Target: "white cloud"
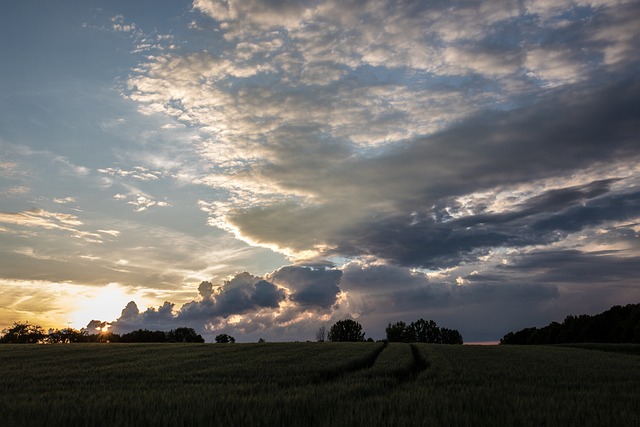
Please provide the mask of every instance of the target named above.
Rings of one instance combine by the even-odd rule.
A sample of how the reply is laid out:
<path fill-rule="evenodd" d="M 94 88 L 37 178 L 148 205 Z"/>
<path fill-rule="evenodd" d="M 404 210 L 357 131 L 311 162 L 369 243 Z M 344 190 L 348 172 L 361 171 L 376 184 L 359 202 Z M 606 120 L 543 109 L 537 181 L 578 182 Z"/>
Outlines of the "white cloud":
<path fill-rule="evenodd" d="M 59 198 L 55 198 L 54 197 L 53 202 L 57 204 L 62 204 L 75 203 L 76 201 L 77 200 L 73 197 L 67 196 L 69 197 Z"/>
<path fill-rule="evenodd" d="M 7 178 L 15 178 L 18 173 L 18 167 L 17 163 L 9 161 L 3 160 L 5 159 L 0 158 L 0 176 Z"/>
<path fill-rule="evenodd" d="M 96 231 L 103 234 L 107 234 L 116 237 L 120 235 L 121 233 L 120 231 L 116 230 L 98 230 Z"/>
<path fill-rule="evenodd" d="M 571 53 L 569 49 L 563 50 L 535 49 L 528 52 L 524 65 L 529 71 L 531 75 L 544 81 L 544 85 L 552 87 L 565 84 L 578 82 L 582 77 L 581 69 L 583 65 L 571 60 Z"/>
<path fill-rule="evenodd" d="M 134 199 L 127 202 L 127 203 L 134 206 L 136 212 L 145 212 L 151 207 L 155 206 L 160 207 L 168 207 L 172 205 L 168 202 L 164 201 L 160 201 L 154 200 L 146 196 L 139 195 L 132 198 Z"/>
<path fill-rule="evenodd" d="M 152 171 L 144 167 L 137 166 L 132 170 L 126 170 L 119 168 L 113 168 L 113 167 L 98 169 L 98 172 L 108 175 L 112 176 L 125 177 L 129 177 L 133 178 L 137 180 L 144 181 L 157 180 L 165 174 L 159 171 Z"/>
<path fill-rule="evenodd" d="M 29 227 L 41 227 L 47 229 L 52 229 L 75 230 L 71 227 L 82 225 L 84 223 L 78 219 L 78 217 L 70 214 L 51 212 L 40 209 L 31 209 L 31 210 L 15 213 L 10 213 L 0 212 L 0 222 Z"/>
<path fill-rule="evenodd" d="M 0 194 L 7 197 L 15 197 L 29 193 L 32 190 L 28 187 L 24 186 L 12 186 L 5 189 L 0 190 Z"/>

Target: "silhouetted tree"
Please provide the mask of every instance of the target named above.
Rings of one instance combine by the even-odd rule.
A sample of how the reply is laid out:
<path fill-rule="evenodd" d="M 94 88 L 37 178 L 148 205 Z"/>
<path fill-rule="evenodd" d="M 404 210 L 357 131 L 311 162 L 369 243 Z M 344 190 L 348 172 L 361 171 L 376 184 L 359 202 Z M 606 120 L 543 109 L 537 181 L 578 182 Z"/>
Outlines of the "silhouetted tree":
<path fill-rule="evenodd" d="M 452 329 L 444 328 L 440 328 L 440 343 L 445 344 L 463 344 L 463 339 L 459 331 Z"/>
<path fill-rule="evenodd" d="M 425 320 L 421 318 L 421 319 L 411 323 L 409 327 L 413 330 L 414 335 L 417 342 L 430 343 L 442 343 L 441 332 L 435 321 L 431 320 Z"/>
<path fill-rule="evenodd" d="M 326 336 L 327 332 L 326 331 L 326 327 L 323 325 L 318 328 L 316 332 L 316 341 L 319 342 L 323 342 L 326 340 Z"/>
<path fill-rule="evenodd" d="M 14 322 L 13 327 L 8 328 L 0 340 L 0 343 L 37 343 L 43 341 L 45 337 L 44 329 L 38 325 L 32 325 L 27 322 L 25 323 Z"/>
<path fill-rule="evenodd" d="M 74 328 L 64 328 L 62 329 L 50 330 L 46 337 L 45 341 L 49 343 L 71 343 L 84 342 L 88 334 L 85 332 L 73 329 Z"/>
<path fill-rule="evenodd" d="M 215 337 L 216 344 L 217 343 L 235 343 L 235 338 L 227 334 L 220 334 Z"/>
<path fill-rule="evenodd" d="M 461 335 L 457 330 L 445 328 L 439 328 L 434 320 L 428 320 L 420 319 L 408 325 L 402 321 L 396 322 L 393 326 L 390 322 L 386 329 L 387 337 L 387 341 L 392 342 L 417 342 L 446 344 L 462 344 L 463 340 Z"/>
<path fill-rule="evenodd" d="M 536 344 L 574 343 L 583 342 L 622 343 L 640 343 L 640 304 L 630 304 L 625 306 L 614 306 L 605 312 L 591 316 L 582 314 L 578 316 L 570 315 L 566 317 L 562 323 L 554 322 L 542 328 L 529 327 L 515 332 L 508 332 L 501 340 L 500 344 L 515 344 L 519 345 Z"/>
<path fill-rule="evenodd" d="M 330 329 L 328 335 L 329 341 L 336 342 L 356 342 L 365 340 L 365 335 L 362 331 L 362 326 L 356 321 L 349 319 L 337 321 Z"/>
<path fill-rule="evenodd" d="M 104 331 L 96 334 L 88 335 L 88 342 L 111 343 L 120 342 L 120 335 L 109 331 Z"/>
<path fill-rule="evenodd" d="M 205 342 L 204 338 L 200 335 L 192 328 L 181 327 L 174 330 L 170 330 L 166 335 L 168 343 L 169 342 L 198 343 L 203 343 Z"/>
<path fill-rule="evenodd" d="M 392 342 L 415 342 L 415 334 L 413 330 L 407 327 L 406 322 L 400 321 L 393 324 L 389 323 L 386 329 L 386 337 L 387 341 Z"/>
<path fill-rule="evenodd" d="M 120 342 L 141 343 L 162 342 L 166 342 L 168 333 L 161 331 L 152 331 L 145 329 L 138 329 L 138 330 L 127 333 L 121 335 Z"/>

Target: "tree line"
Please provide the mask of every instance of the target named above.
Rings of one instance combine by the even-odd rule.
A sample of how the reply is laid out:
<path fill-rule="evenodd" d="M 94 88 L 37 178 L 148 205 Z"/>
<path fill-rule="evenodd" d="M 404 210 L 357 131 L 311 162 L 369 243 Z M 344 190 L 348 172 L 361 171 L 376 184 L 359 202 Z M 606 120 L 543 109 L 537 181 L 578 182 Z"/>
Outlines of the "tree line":
<path fill-rule="evenodd" d="M 554 322 L 542 328 L 531 327 L 515 332 L 509 332 L 501 339 L 500 344 L 516 344 L 523 345 L 573 343 L 640 343 L 640 304 L 630 304 L 625 306 L 617 305 L 602 313 L 590 316 L 585 314 L 577 316 L 571 315 L 567 316 L 562 323 Z"/>
<path fill-rule="evenodd" d="M 390 323 L 386 329 L 386 334 L 388 342 L 417 342 L 443 344 L 463 344 L 463 339 L 459 331 L 442 327 L 438 327 L 435 321 L 431 320 L 424 320 L 422 318 L 407 325 L 404 321 L 400 321 L 393 324 Z"/>
<path fill-rule="evenodd" d="M 204 343 L 205 339 L 192 328 L 182 327 L 166 331 L 140 329 L 122 334 L 118 334 L 108 331 L 101 331 L 94 333 L 89 333 L 87 329 L 79 330 L 68 328 L 50 330 L 46 334 L 41 326 L 25 323 L 15 322 L 11 328 L 6 329 L 0 337 L 0 343 L 45 343 L 49 344 L 60 343 L 118 342 L 129 343 L 162 343 L 166 342 L 197 343 Z M 394 324 L 389 323 L 386 329 L 386 342 L 415 342 L 453 344 L 463 344 L 463 338 L 457 330 L 438 327 L 433 320 L 420 319 L 409 324 L 401 321 Z M 349 342 L 356 342 L 373 341 L 373 338 L 366 338 L 361 325 L 353 319 L 338 320 L 327 332 L 326 326 L 321 326 L 316 333 L 316 341 Z M 235 343 L 235 338 L 227 334 L 218 334 L 215 338 L 216 343 Z M 258 342 L 265 342 L 262 338 Z"/>
<path fill-rule="evenodd" d="M 446 344 L 463 344 L 463 339 L 461 335 L 457 330 L 438 327 L 435 321 L 420 319 L 407 325 L 404 321 L 400 321 L 393 324 L 389 323 L 386 329 L 386 342 L 403 342 L 412 343 L 416 342 Z M 352 342 L 365 341 L 365 334 L 362 330 L 362 326 L 356 321 L 349 319 L 337 321 L 327 332 L 323 325 L 316 331 L 316 340 L 337 342 L 348 341 Z M 373 341 L 370 337 L 367 341 Z"/>
<path fill-rule="evenodd" d="M 136 343 L 167 342 L 194 343 L 204 343 L 205 339 L 192 328 L 181 327 L 167 331 L 152 331 L 145 329 L 141 329 L 127 333 L 119 334 L 107 331 L 92 333 L 85 329 L 79 330 L 68 328 L 50 330 L 47 334 L 41 326 L 27 323 L 14 322 L 13 326 L 5 330 L 0 338 L 0 343 L 43 343 L 47 344 L 62 343 L 80 343 L 113 342 Z"/>

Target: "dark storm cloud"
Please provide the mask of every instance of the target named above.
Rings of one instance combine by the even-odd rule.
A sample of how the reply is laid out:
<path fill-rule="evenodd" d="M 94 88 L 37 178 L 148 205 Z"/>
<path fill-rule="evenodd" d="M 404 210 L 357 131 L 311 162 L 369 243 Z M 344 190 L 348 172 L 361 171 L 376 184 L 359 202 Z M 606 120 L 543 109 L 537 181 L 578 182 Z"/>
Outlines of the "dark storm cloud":
<path fill-rule="evenodd" d="M 421 287 L 427 285 L 424 274 L 418 273 L 413 273 L 408 269 L 396 265 L 378 264 L 368 264 L 360 262 L 351 262 L 343 267 L 343 275 L 341 283 L 341 287 L 347 291 L 366 291 L 370 293 L 385 292 L 391 289 L 397 289 Z"/>
<path fill-rule="evenodd" d="M 227 317 L 234 314 L 242 314 L 246 312 L 263 308 L 277 308 L 280 302 L 285 299 L 285 293 L 273 284 L 249 273 L 244 272 L 237 275 L 217 289 L 214 290 L 212 285 L 208 282 L 204 282 L 198 287 L 202 300 L 189 303 L 184 305 L 178 314 L 178 318 L 187 319 L 192 316 L 198 318 Z"/>
<path fill-rule="evenodd" d="M 580 230 L 588 226 L 598 225 L 606 221 L 612 221 L 629 220 L 640 216 L 640 191 L 635 193 L 614 195 L 595 200 L 591 202 L 572 207 L 560 213 L 536 222 L 531 226 L 532 230 L 545 232 L 554 231 L 572 232 Z"/>
<path fill-rule="evenodd" d="M 555 242 L 567 234 L 610 221 L 630 220 L 640 215 L 640 193 L 632 193 L 608 195 L 610 184 L 619 180 L 594 181 L 582 186 L 552 190 L 528 200 L 510 212 L 472 215 L 440 222 L 428 217 L 419 220 L 406 216 L 397 216 L 370 223 L 350 234 L 351 240 L 344 239 L 336 249 L 337 253 L 356 256 L 361 254 L 374 255 L 406 266 L 443 267 L 455 265 L 466 260 L 474 259 L 494 247 L 518 247 Z"/>
<path fill-rule="evenodd" d="M 441 277 L 429 279 L 427 275 L 394 265 L 353 263 L 345 267 L 343 280 L 340 285 L 346 290 L 357 292 L 365 292 L 369 295 L 376 295 L 387 299 L 387 305 L 399 311 L 411 311 L 419 309 L 458 307 L 479 303 L 514 301 L 523 298 L 527 300 L 546 300 L 555 298 L 558 294 L 555 286 L 546 283 L 536 284 L 529 282 L 511 283 L 507 281 L 500 283 L 495 283 L 485 280 L 473 280 L 473 285 L 457 285 L 450 277 L 448 281 Z M 470 275 L 465 278 L 474 278 L 478 275 Z"/>
<path fill-rule="evenodd" d="M 495 340 L 503 335 L 512 324 L 527 326 L 540 323 L 542 319 L 548 319 L 550 308 L 566 304 L 558 286 L 552 283 L 537 283 L 535 277 L 497 275 L 498 280 L 493 281 L 485 274 L 485 281 L 477 271 L 463 278 L 455 276 L 462 273 L 457 269 L 430 277 L 424 273 L 388 264 L 353 262 L 345 266 L 341 287 L 351 294 L 357 303 L 360 316 L 358 320 L 370 330 L 378 331 L 380 338 L 388 322 L 411 321 L 419 318 L 434 319 L 438 324 L 459 329 L 467 341 Z"/>
<path fill-rule="evenodd" d="M 336 254 L 355 256 L 365 254 L 374 255 L 406 265 L 434 267 L 451 265 L 460 261 L 462 255 L 496 246 L 522 246 L 552 241 L 553 231 L 572 232 L 607 221 L 626 220 L 640 214 L 637 193 L 604 195 L 617 180 L 602 180 L 579 186 L 557 189 L 530 199 L 509 211 L 496 214 L 482 214 L 440 222 L 437 213 L 429 209 L 436 201 L 445 206 L 453 197 L 490 189 L 505 183 L 514 184 L 558 176 L 605 161 L 637 158 L 637 136 L 640 132 L 640 79 L 633 79 L 612 86 L 592 97 L 578 92 L 560 94 L 558 99 L 541 103 L 533 107 L 481 119 L 477 118 L 445 133 L 373 160 L 370 188 L 395 199 L 403 212 L 418 212 L 423 218 L 419 221 L 411 220 L 407 214 L 391 215 L 340 231 L 340 236 L 332 236 Z M 364 170 L 357 165 L 353 165 L 354 173 Z M 395 195 L 384 193 L 395 188 Z M 409 195 L 402 187 L 413 190 Z"/>
<path fill-rule="evenodd" d="M 348 166 L 348 170 L 364 175 L 360 177 L 354 175 L 354 179 L 371 179 L 367 188 L 372 190 L 398 189 L 404 188 L 411 193 L 398 192 L 407 199 L 405 203 L 419 203 L 422 198 L 432 201 L 436 198 L 455 196 L 488 189 L 507 183 L 514 184 L 548 177 L 561 176 L 596 163 L 637 157 L 637 136 L 640 132 L 640 78 L 632 78 L 590 94 L 587 87 L 578 86 L 550 94 L 547 99 L 532 106 L 503 113 L 487 113 L 468 120 L 455 127 L 436 136 L 415 141 L 388 154 L 366 161 L 367 167 L 357 163 Z"/>
<path fill-rule="evenodd" d="M 286 266 L 273 273 L 270 277 L 274 282 L 288 288 L 292 291 L 290 300 L 302 306 L 316 306 L 320 308 L 329 308 L 336 303 L 340 289 L 339 285 L 342 277 L 342 271 L 331 269 L 317 269 L 309 267 Z"/>
<path fill-rule="evenodd" d="M 457 285 L 435 285 L 403 290 L 391 293 L 390 299 L 397 309 L 408 311 L 453 308 L 461 309 L 466 306 L 477 304 L 490 304 L 494 303 L 503 304 L 521 302 L 547 301 L 558 297 L 558 290 L 554 285 L 525 283 L 521 284 L 495 283 L 474 283 L 476 284 L 463 286 Z"/>
<path fill-rule="evenodd" d="M 577 250 L 548 250 L 532 252 L 516 257 L 512 263 L 496 269 L 498 273 L 505 273 L 501 278 L 510 277 L 534 277 L 537 282 L 544 283 L 575 283 L 587 286 L 591 284 L 622 283 L 634 286 L 640 279 L 640 256 L 627 256 L 615 250 L 592 252 L 585 252 Z M 470 276 L 469 279 L 474 280 L 483 279 Z"/>
<path fill-rule="evenodd" d="M 233 210 L 226 217 L 242 234 L 258 242 L 269 243 L 302 251 L 321 244 L 336 248 L 331 254 L 353 256 L 386 253 L 396 255 L 384 258 L 403 260 L 403 264 L 434 265 L 424 259 L 447 258 L 459 248 L 480 248 L 498 245 L 519 246 L 533 243 L 540 238 L 495 227 L 467 230 L 423 219 L 421 223 L 408 227 L 408 214 L 415 212 L 426 219 L 439 214 L 433 207 L 450 205 L 455 198 L 480 192 L 492 192 L 508 186 L 526 186 L 537 180 L 561 180 L 572 175 L 581 176 L 582 186 L 562 188 L 515 207 L 499 216 L 486 217 L 487 221 L 512 223 L 515 217 L 531 217 L 537 209 L 547 212 L 554 206 L 561 211 L 568 204 L 594 198 L 616 181 L 588 182 L 590 168 L 603 168 L 606 163 L 630 165 L 638 161 L 637 136 L 640 132 L 640 78 L 630 78 L 599 89 L 593 88 L 591 82 L 549 91 L 535 104 L 506 112 L 496 111 L 480 114 L 436 135 L 411 140 L 400 146 L 383 150 L 371 156 L 339 156 L 327 162 L 320 175 L 284 162 L 262 171 L 276 181 L 284 183 L 291 191 L 316 195 L 316 204 L 300 204 L 290 201 Z M 607 211 L 615 219 L 617 215 L 611 210 L 602 210 L 600 222 L 606 220 Z"/>

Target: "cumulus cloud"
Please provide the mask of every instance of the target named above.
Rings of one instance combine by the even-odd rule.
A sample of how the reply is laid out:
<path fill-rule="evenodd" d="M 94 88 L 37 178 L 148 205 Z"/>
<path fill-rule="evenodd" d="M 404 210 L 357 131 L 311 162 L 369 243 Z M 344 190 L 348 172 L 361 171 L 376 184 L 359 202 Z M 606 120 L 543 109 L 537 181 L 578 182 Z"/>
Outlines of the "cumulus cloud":
<path fill-rule="evenodd" d="M 321 312 L 329 316 L 335 311 L 341 313 L 337 304 L 340 291 L 339 285 L 342 272 L 338 270 L 320 269 L 304 267 L 286 266 L 264 277 L 255 276 L 247 272 L 239 273 L 219 286 L 215 286 L 209 281 L 202 281 L 197 289 L 200 298 L 187 303 L 176 309 L 174 304 L 166 302 L 159 308 L 152 307 L 142 312 L 133 300 L 123 310 L 121 316 L 110 324 L 113 331 L 122 332 L 139 328 L 164 329 L 187 325 L 194 327 L 203 332 L 212 332 L 224 328 L 233 328 L 247 330 L 264 330 L 268 327 L 281 328 L 300 328 L 302 323 L 307 328 L 313 328 L 313 323 L 308 314 Z"/>
<path fill-rule="evenodd" d="M 271 280 L 289 289 L 291 293 L 290 300 L 302 306 L 316 306 L 322 308 L 328 308 L 335 304 L 340 290 L 339 286 L 342 274 L 341 271 L 333 269 L 288 266 L 280 269 L 269 276 Z"/>
<path fill-rule="evenodd" d="M 252 340 L 262 336 L 272 340 L 313 339 L 313 333 L 321 325 L 327 325 L 346 317 L 357 318 L 372 337 L 382 338 L 387 323 L 400 320 L 409 321 L 425 318 L 435 319 L 439 323 L 460 329 L 467 340 L 491 340 L 501 336 L 511 324 L 526 326 L 532 323 L 544 323 L 549 316 L 562 317 L 579 298 L 577 305 L 585 311 L 593 311 L 603 296 L 603 292 L 587 292 L 582 277 L 570 277 L 560 271 L 560 262 L 550 264 L 545 261 L 557 256 L 562 260 L 570 258 L 582 266 L 606 254 L 592 254 L 559 251 L 554 253 L 534 252 L 527 256 L 515 258 L 509 266 L 497 262 L 482 273 L 455 268 L 443 273 L 430 273 L 378 262 L 353 261 L 329 274 L 324 270 L 316 270 L 303 267 L 288 266 L 273 273 L 268 277 L 301 278 L 305 283 L 300 289 L 309 289 L 309 283 L 335 283 L 336 277 L 340 277 L 341 304 L 324 307 L 310 307 L 304 299 L 294 298 L 296 291 L 244 272 L 237 275 L 219 287 L 203 281 L 198 288 L 200 298 L 177 308 L 167 301 L 160 307 L 140 311 L 135 302 L 130 302 L 116 321 L 110 323 L 110 330 L 121 333 L 140 328 L 165 330 L 182 326 L 193 327 L 209 338 L 220 332 L 231 333 L 241 340 Z M 614 275 L 628 279 L 637 276 L 632 266 L 637 260 L 636 259 L 610 264 L 603 260 L 588 271 L 599 269 L 598 277 Z M 627 288 L 625 298 L 639 293 L 635 288 Z M 607 296 L 607 302 L 616 303 L 621 297 Z M 509 319 L 509 326 L 505 326 L 505 319 Z M 622 266 L 623 271 L 614 272 Z"/>

